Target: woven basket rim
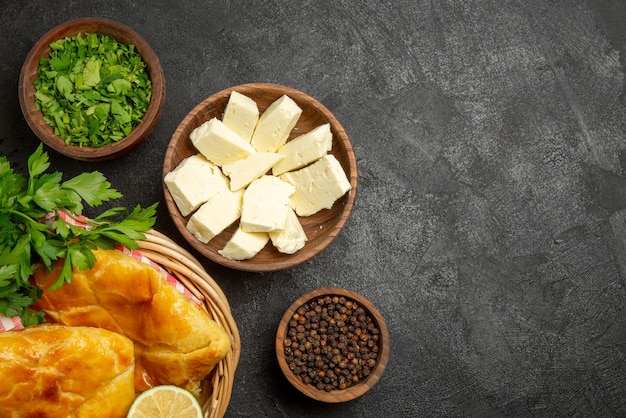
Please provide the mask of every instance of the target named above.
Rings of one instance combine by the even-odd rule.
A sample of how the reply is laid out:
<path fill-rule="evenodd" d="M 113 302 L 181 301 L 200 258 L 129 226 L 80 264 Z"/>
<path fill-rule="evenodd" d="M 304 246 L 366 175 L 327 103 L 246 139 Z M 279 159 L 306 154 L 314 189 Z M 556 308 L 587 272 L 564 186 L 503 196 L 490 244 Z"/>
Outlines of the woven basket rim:
<path fill-rule="evenodd" d="M 164 234 L 155 230 L 145 232 L 146 239 L 138 241 L 140 253 L 166 269 L 190 291 L 201 300 L 204 309 L 210 317 L 222 326 L 231 339 L 231 349 L 224 359 L 220 361 L 211 373 L 203 382 L 200 401 L 206 418 L 220 418 L 224 416 L 231 398 L 235 372 L 239 362 L 241 347 L 241 342 L 238 328 L 232 314 L 228 300 L 219 285 L 195 257 Z"/>

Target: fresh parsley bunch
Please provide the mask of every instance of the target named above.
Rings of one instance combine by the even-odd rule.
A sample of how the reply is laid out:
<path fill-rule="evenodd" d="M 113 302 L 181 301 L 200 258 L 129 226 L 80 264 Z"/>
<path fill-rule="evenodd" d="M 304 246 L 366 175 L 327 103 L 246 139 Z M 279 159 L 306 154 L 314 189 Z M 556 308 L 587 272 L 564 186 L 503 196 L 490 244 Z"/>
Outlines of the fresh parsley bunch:
<path fill-rule="evenodd" d="M 28 160 L 28 178 L 14 172 L 5 156 L 0 156 L 0 312 L 6 316 L 20 316 L 25 326 L 42 322 L 43 314 L 35 314 L 27 308 L 41 296 L 41 290 L 28 281 L 36 268 L 50 269 L 55 260 L 64 259 L 62 271 L 53 289 L 71 281 L 73 267 L 83 270 L 92 267 L 96 260 L 92 250 L 97 248 L 110 249 L 117 245 L 122 245 L 132 249 L 138 248 L 137 240 L 145 239 L 144 233 L 154 225 L 157 203 L 144 209 L 137 205 L 132 212 L 119 207 L 107 210 L 93 219 L 85 219 L 81 215 L 84 208 L 83 202 L 92 207 L 100 205 L 104 202 L 122 197 L 99 171 L 84 173 L 63 182 L 61 172 L 45 173 L 51 164 L 41 144 Z M 73 225 L 61 218 L 60 211 L 85 223 L 86 227 Z"/>

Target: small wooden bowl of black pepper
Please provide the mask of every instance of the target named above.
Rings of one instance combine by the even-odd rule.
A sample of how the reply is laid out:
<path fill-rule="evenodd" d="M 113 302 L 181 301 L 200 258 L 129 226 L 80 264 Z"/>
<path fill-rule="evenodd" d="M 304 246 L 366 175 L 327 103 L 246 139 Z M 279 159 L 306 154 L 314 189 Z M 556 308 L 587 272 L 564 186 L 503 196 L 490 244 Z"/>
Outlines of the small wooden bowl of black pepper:
<path fill-rule="evenodd" d="M 384 320 L 377 308 L 364 296 L 351 290 L 340 288 L 322 288 L 310 292 L 300 297 L 288 308 L 279 324 L 276 339 L 276 353 L 279 365 L 287 380 L 299 391 L 310 398 L 327 403 L 338 403 L 352 400 L 364 394 L 378 382 L 386 366 L 389 355 L 389 334 Z"/>

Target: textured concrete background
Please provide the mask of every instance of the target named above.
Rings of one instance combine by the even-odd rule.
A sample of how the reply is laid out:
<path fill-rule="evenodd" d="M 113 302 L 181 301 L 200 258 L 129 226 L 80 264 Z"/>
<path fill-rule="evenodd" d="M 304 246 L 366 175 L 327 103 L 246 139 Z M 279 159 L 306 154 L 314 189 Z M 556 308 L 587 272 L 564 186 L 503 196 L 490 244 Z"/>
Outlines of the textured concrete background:
<path fill-rule="evenodd" d="M 167 83 L 167 101 L 161 122 L 147 144 L 130 155 L 110 163 L 89 164 L 72 161 L 50 151 L 54 168 L 73 175 L 85 170 L 100 169 L 125 196 L 118 204 L 133 206 L 162 200 L 161 171 L 165 148 L 180 120 L 200 101 L 223 88 L 247 82 L 273 82 L 297 88 L 319 99 L 338 117 L 352 139 L 359 166 L 359 191 L 353 215 L 342 235 L 315 260 L 293 269 L 271 274 L 246 274 L 203 262 L 228 295 L 242 336 L 242 355 L 228 417 L 412 416 L 481 417 L 626 416 L 626 179 L 625 100 L 626 4 L 620 0 L 332 1 L 59 1 L 3 1 L 0 11 L 0 150 L 21 170 L 38 143 L 21 116 L 16 90 L 22 60 L 40 35 L 67 19 L 89 15 L 111 17 L 131 26 L 149 42 L 161 60 Z M 377 386 L 356 401 L 335 405 L 318 404 L 294 392 L 280 374 L 273 352 L 274 333 L 284 309 L 301 294 L 322 286 L 341 286 L 360 292 L 375 302 L 388 322 L 393 344 L 388 368 Z M 157 227 L 185 246 L 162 204 Z"/>

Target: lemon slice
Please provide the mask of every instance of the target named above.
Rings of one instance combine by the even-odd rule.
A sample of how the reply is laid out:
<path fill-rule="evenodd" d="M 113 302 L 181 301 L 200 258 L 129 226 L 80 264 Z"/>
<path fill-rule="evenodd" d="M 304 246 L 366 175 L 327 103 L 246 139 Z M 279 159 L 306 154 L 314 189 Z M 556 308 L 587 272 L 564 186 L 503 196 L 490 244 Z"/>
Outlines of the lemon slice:
<path fill-rule="evenodd" d="M 203 418 L 203 412 L 197 399 L 188 391 L 179 387 L 171 385 L 160 385 L 149 389 L 141 393 L 132 404 L 126 418 Z"/>

